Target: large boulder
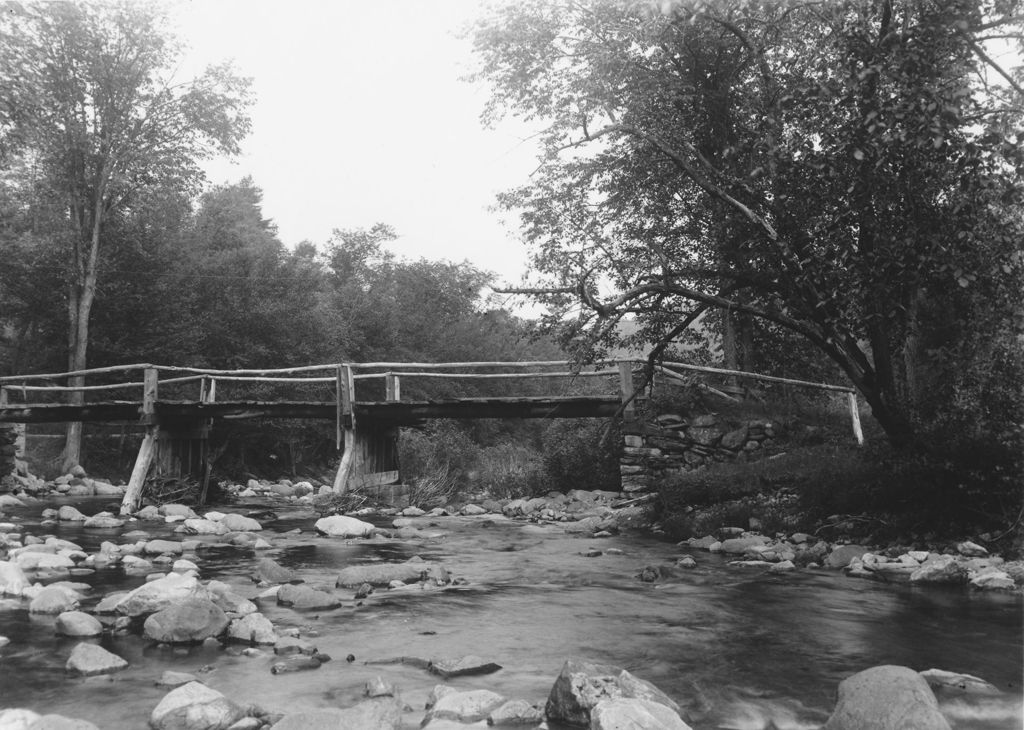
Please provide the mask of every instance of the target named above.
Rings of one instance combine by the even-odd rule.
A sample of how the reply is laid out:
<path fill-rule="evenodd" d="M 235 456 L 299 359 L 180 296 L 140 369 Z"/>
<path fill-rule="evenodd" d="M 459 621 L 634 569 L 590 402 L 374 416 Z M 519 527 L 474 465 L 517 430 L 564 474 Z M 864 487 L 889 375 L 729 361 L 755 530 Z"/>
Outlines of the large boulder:
<path fill-rule="evenodd" d="M 75 591 L 52 585 L 41 590 L 30 603 L 28 612 L 36 614 L 59 614 L 76 609 L 80 605 Z"/>
<path fill-rule="evenodd" d="M 257 562 L 254 580 L 273 584 L 296 583 L 303 581 L 294 570 L 283 567 L 271 558 L 262 558 Z"/>
<path fill-rule="evenodd" d="M 155 730 L 225 730 L 245 716 L 245 711 L 222 694 L 198 682 L 189 682 L 169 692 L 154 709 L 150 718 L 150 729 Z"/>
<path fill-rule="evenodd" d="M 968 575 L 966 567 L 951 555 L 940 555 L 938 556 L 930 557 L 916 570 L 910 576 L 910 582 L 933 583 L 965 583 Z"/>
<path fill-rule="evenodd" d="M 653 684 L 635 677 L 627 671 L 617 667 L 572 659 L 566 661 L 549 694 L 545 711 L 549 720 L 585 726 L 590 723 L 592 709 L 601 701 L 620 698 L 630 698 L 644 700 L 664 705 L 678 714 L 679 706 Z"/>
<path fill-rule="evenodd" d="M 210 599 L 209 593 L 194 576 L 170 573 L 162 578 L 146 583 L 127 594 L 116 604 L 116 611 L 121 614 L 134 617 L 154 613 L 169 606 L 178 604 L 191 599 L 200 598 Z"/>
<path fill-rule="evenodd" d="M 370 537 L 376 529 L 374 525 L 354 518 L 342 515 L 334 515 L 318 519 L 314 526 L 317 531 L 327 536 L 347 538 L 358 537 Z"/>
<path fill-rule="evenodd" d="M 937 701 L 927 681 L 912 669 L 891 665 L 883 665 L 860 672 L 842 681 L 839 686 L 836 708 L 822 730 L 921 730 L 950 730 L 950 726 L 939 710 Z"/>
<path fill-rule="evenodd" d="M 27 730 L 34 722 L 40 718 L 39 714 L 31 710 L 22 708 L 9 708 L 0 711 L 0 730 Z"/>
<path fill-rule="evenodd" d="M 447 687 L 435 688 L 435 695 L 438 699 L 424 718 L 425 723 L 435 720 L 450 720 L 462 723 L 471 723 L 483 720 L 492 712 L 505 704 L 506 698 L 492 691 L 484 689 L 460 691 Z"/>
<path fill-rule="evenodd" d="M 232 641 L 237 641 L 255 644 L 273 644 L 278 640 L 272 622 L 260 613 L 251 613 L 235 620 L 230 623 L 227 633 L 227 638 Z"/>
<path fill-rule="evenodd" d="M 75 646 L 66 664 L 66 670 L 88 676 L 111 673 L 125 668 L 129 665 L 127 661 L 97 645 L 83 642 Z"/>
<path fill-rule="evenodd" d="M 89 518 L 83 523 L 83 528 L 98 529 L 117 529 L 124 526 L 125 520 L 119 519 L 109 512 L 101 512 Z"/>
<path fill-rule="evenodd" d="M 324 709 L 295 712 L 287 714 L 273 726 L 274 730 L 396 730 L 401 727 L 401 717 L 403 706 L 398 697 L 377 697 L 360 703 L 348 709 Z"/>
<path fill-rule="evenodd" d="M 862 546 L 856 545 L 842 545 L 836 547 L 825 557 L 824 562 L 825 566 L 831 568 L 844 568 L 848 566 L 853 559 L 861 559 L 868 549 Z"/>
<path fill-rule="evenodd" d="M 101 635 L 103 630 L 102 624 L 95 617 L 80 611 L 68 611 L 58 615 L 55 625 L 56 634 L 73 637 L 92 637 Z"/>
<path fill-rule="evenodd" d="M 318 590 L 302 584 L 297 585 L 287 584 L 281 586 L 277 593 L 277 600 L 279 604 L 290 606 L 296 609 L 329 609 L 338 607 L 341 603 L 337 597 L 324 591 Z"/>
<path fill-rule="evenodd" d="M 227 628 L 229 620 L 224 611 L 211 601 L 203 598 L 195 598 L 170 606 L 150 615 L 144 623 L 144 635 L 152 640 L 169 643 L 190 643 L 202 641 L 208 638 L 219 636 Z"/>
<path fill-rule="evenodd" d="M 768 543 L 768 539 L 762 536 L 749 536 L 726 539 L 720 544 L 720 551 L 729 554 L 733 554 L 742 555 L 752 548 L 764 546 Z"/>
<path fill-rule="evenodd" d="M 224 516 L 220 522 L 227 527 L 229 531 L 240 532 L 260 531 L 263 529 L 261 523 L 254 519 L 235 513 L 229 513 Z"/>
<path fill-rule="evenodd" d="M 632 698 L 618 698 L 599 701 L 591 711 L 590 730 L 693 730 L 680 717 L 678 713 L 659 703 Z"/>
<path fill-rule="evenodd" d="M 215 535 L 222 535 L 228 533 L 229 529 L 222 523 L 206 519 L 190 518 L 183 521 L 182 526 L 177 529 L 190 534 Z"/>
<path fill-rule="evenodd" d="M 178 541 L 173 541 L 161 539 L 155 539 L 146 542 L 143 548 L 143 552 L 148 555 L 160 555 L 164 554 L 177 555 L 182 554 L 183 550 L 182 543 Z"/>
<path fill-rule="evenodd" d="M 89 518 L 76 508 L 70 505 L 62 505 L 58 511 L 58 519 L 61 521 L 71 521 L 84 522 Z"/>
<path fill-rule="evenodd" d="M 417 557 L 402 563 L 380 563 L 350 566 L 341 570 L 336 580 L 336 587 L 355 588 L 367 583 L 373 586 L 386 586 L 396 580 L 408 583 L 431 579 L 446 581 L 447 573 L 441 565 L 425 561 Z"/>

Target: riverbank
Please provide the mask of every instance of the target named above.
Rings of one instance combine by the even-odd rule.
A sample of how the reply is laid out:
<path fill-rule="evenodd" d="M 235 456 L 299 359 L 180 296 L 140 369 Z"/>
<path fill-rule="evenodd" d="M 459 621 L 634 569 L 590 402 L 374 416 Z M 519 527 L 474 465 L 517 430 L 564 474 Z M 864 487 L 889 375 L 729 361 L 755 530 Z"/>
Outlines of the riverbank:
<path fill-rule="evenodd" d="M 231 501 L 192 517 L 187 507 L 147 508 L 120 526 L 101 516 L 105 499 L 48 496 L 38 502 L 4 507 L 3 551 L 24 575 L 20 594 L 0 602 L 0 633 L 11 641 L 0 653 L 7 705 L 83 718 L 108 730 L 138 728 L 166 698 L 165 671 L 189 673 L 247 712 L 248 727 L 264 727 L 292 713 L 356 707 L 369 686 L 398 688 L 403 707 L 397 727 L 418 727 L 438 682 L 464 692 L 486 691 L 542 712 L 565 660 L 575 657 L 624 669 L 670 696 L 692 728 L 818 728 L 834 710 L 836 689 L 845 678 L 875 665 L 898 664 L 918 670 L 939 669 L 983 679 L 999 693 L 979 696 L 948 687 L 935 693 L 952 728 L 978 730 L 1020 724 L 1021 595 L 1014 592 L 855 580 L 827 567 L 775 573 L 761 565 L 743 565 L 744 554 L 679 546 L 639 528 L 651 517 L 648 508 L 612 493 L 579 492 L 540 499 L 457 505 L 435 510 L 366 510 L 343 519 L 317 513 L 311 485 L 276 482 L 233 486 Z M 161 610 L 126 597 L 169 585 L 187 586 L 190 597 L 211 600 L 229 620 L 212 624 L 208 638 L 172 641 L 173 622 L 149 620 Z M 99 646 L 130 666 L 85 677 L 64 667 L 82 642 Z M 432 660 L 475 656 L 501 669 L 446 679 L 428 668 Z M 61 614 L 77 610 L 101 623 L 94 639 L 54 635 Z M 60 614 L 38 611 L 56 596 L 53 587 L 69 601 Z M 345 536 L 346 525 L 369 537 Z"/>

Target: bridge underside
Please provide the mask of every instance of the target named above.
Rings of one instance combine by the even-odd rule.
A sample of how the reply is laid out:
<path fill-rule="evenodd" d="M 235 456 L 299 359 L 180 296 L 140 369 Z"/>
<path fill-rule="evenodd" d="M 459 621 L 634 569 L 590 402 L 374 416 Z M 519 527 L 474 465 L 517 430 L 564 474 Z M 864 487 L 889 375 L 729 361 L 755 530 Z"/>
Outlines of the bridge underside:
<path fill-rule="evenodd" d="M 448 400 L 381 402 L 354 402 L 353 407 L 357 423 L 362 419 L 383 425 L 396 426 L 412 426 L 433 418 L 474 419 L 485 418 L 570 418 L 609 417 L 615 415 L 621 407 L 621 400 L 616 396 L 572 396 L 568 397 L 463 398 Z M 191 423 L 206 419 L 291 418 L 337 420 L 338 411 L 336 402 L 292 402 L 226 401 L 209 403 L 158 401 L 154 404 L 155 415 L 161 423 Z M 105 402 L 77 406 L 61 404 L 35 405 L 23 408 L 12 406 L 0 408 L 0 422 L 47 423 L 82 421 L 140 422 L 141 408 L 139 402 Z"/>

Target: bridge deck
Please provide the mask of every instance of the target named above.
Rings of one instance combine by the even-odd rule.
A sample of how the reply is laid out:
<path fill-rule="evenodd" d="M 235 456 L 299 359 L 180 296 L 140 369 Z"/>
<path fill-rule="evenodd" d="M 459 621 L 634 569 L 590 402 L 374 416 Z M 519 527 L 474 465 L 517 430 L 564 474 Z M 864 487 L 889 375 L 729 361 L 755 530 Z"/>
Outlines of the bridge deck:
<path fill-rule="evenodd" d="M 564 397 L 481 397 L 423 401 L 373 402 L 358 401 L 353 404 L 357 423 L 360 418 L 387 425 L 414 425 L 430 418 L 474 419 L 483 418 L 564 418 L 607 417 L 615 415 L 622 404 L 618 396 L 568 396 Z M 293 418 L 333 420 L 337 419 L 337 404 L 333 401 L 304 402 L 300 401 L 226 401 L 207 403 L 192 401 L 158 401 L 154 405 L 155 414 L 161 422 L 196 421 L 209 418 L 230 420 L 252 418 Z M 80 405 L 52 404 L 24 406 L 9 405 L 0 407 L 0 422 L 47 423 L 80 421 L 89 422 L 140 422 L 142 404 L 137 401 L 111 401 Z"/>

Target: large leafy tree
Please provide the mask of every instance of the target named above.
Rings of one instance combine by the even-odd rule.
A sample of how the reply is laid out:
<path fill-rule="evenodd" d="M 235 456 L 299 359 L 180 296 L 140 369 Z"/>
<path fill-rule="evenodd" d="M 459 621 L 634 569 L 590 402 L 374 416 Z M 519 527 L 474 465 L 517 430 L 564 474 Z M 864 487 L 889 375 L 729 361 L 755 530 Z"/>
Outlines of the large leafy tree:
<path fill-rule="evenodd" d="M 1020 3 L 967 0 L 940 3 L 884 1 L 835 3 L 674 0 L 663 3 L 626 3 L 613 0 L 534 0 L 501 7 L 474 32 L 480 71 L 494 91 L 485 118 L 516 114 L 542 125 L 543 161 L 530 184 L 503 196 L 504 205 L 521 212 L 525 237 L 533 245 L 536 280 L 517 289 L 545 300 L 559 323 L 573 310 L 586 347 L 614 338 L 616 320 L 627 313 L 641 320 L 643 336 L 662 347 L 710 309 L 749 318 L 798 334 L 837 365 L 860 391 L 895 445 L 921 444 L 922 377 L 952 376 L 973 367 L 979 340 L 1010 362 L 1019 361 L 1024 222 L 1020 216 L 1024 96 L 1019 69 L 1001 65 L 993 48 L 1020 49 Z"/>
<path fill-rule="evenodd" d="M 211 67 L 202 76 L 181 84 L 173 78 L 181 50 L 167 28 L 161 8 L 153 3 L 104 3 L 41 2 L 28 4 L 8 3 L 0 20 L 0 151 L 4 167 L 21 166 L 32 172 L 40 184 L 59 198 L 63 212 L 60 225 L 47 233 L 65 249 L 67 288 L 67 364 L 72 371 L 86 367 L 91 312 L 96 296 L 108 219 L 136 204 L 155 186 L 189 188 L 201 181 L 200 159 L 215 153 L 234 153 L 248 129 L 248 81 L 235 75 L 228 66 Z M 66 464 L 78 461 L 81 424 L 71 424 L 65 454 Z"/>

